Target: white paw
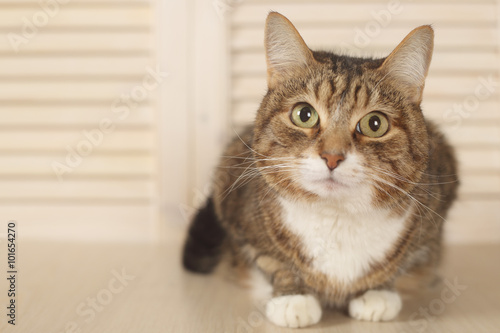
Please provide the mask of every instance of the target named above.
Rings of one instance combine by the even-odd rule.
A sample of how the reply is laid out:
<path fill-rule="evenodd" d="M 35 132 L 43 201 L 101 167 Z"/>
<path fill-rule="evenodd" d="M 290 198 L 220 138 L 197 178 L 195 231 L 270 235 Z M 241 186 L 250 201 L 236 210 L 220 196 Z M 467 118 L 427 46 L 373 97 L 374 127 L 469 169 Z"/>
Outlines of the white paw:
<path fill-rule="evenodd" d="M 268 301 L 266 308 L 266 314 L 268 319 L 273 323 L 279 326 L 294 328 L 304 327 L 318 323 L 322 314 L 322 310 L 319 302 L 313 295 L 287 295 L 285 296 L 275 297 Z"/>
<path fill-rule="evenodd" d="M 399 313 L 402 307 L 402 302 L 399 294 L 393 291 L 383 290 L 369 290 L 361 296 L 350 301 L 348 310 L 351 317 L 359 320 L 374 321 L 386 321 L 394 319 Z"/>

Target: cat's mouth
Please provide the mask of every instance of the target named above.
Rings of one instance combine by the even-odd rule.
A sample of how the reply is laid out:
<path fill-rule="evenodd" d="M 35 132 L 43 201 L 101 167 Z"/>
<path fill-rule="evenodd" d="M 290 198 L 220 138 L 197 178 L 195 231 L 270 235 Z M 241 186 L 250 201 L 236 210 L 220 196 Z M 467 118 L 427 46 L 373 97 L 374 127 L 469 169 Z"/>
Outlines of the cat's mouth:
<path fill-rule="evenodd" d="M 329 190 L 333 190 L 341 188 L 346 186 L 346 184 L 340 181 L 335 177 L 332 174 L 328 176 L 320 179 L 310 181 L 316 185 L 316 186 L 320 186 L 324 187 Z"/>
<path fill-rule="evenodd" d="M 323 160 L 318 158 L 314 159 L 310 158 L 303 161 L 304 165 L 300 170 L 300 174 L 298 178 L 301 185 L 304 189 L 320 196 L 320 197 L 341 196 L 349 192 L 352 187 L 359 182 L 352 171 L 353 167 L 345 163 L 353 163 L 354 160 L 352 156 L 349 160 L 343 162 L 339 167 L 329 171 Z"/>
<path fill-rule="evenodd" d="M 332 176 L 330 176 L 324 180 L 324 184 L 327 185 L 344 186 L 345 186 L 345 184 Z"/>

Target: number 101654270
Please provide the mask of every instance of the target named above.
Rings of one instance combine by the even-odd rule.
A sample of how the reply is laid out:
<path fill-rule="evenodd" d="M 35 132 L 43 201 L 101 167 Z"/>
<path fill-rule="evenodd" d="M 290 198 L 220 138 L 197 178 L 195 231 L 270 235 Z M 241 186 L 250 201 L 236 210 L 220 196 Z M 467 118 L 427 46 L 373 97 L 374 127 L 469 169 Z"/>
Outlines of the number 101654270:
<path fill-rule="evenodd" d="M 7 225 L 8 227 L 7 231 L 8 263 L 8 270 L 16 270 L 16 222 L 14 221 L 9 221 Z"/>

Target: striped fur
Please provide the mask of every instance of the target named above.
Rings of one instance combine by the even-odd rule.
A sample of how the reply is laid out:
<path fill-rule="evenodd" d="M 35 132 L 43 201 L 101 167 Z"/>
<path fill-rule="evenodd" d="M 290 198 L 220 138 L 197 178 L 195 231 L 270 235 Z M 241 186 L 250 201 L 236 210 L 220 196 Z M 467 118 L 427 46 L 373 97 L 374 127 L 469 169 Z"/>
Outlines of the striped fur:
<path fill-rule="evenodd" d="M 259 108 L 255 122 L 228 146 L 220 163 L 216 178 L 225 180 L 215 184 L 212 198 L 216 217 L 226 234 L 225 245 L 227 252 L 232 254 L 234 265 L 256 267 L 262 271 L 272 285 L 274 297 L 289 295 L 312 295 L 326 305 L 346 307 L 350 301 L 370 290 L 393 289 L 397 278 L 414 270 L 432 270 L 439 262 L 443 222 L 456 194 L 458 184 L 456 165 L 453 150 L 435 126 L 424 119 L 420 103 L 432 52 L 432 29 L 428 26 L 417 28 L 385 59 L 354 58 L 321 51 L 310 51 L 290 21 L 276 13 L 270 13 L 266 25 L 266 45 L 268 64 L 268 90 Z M 370 138 L 358 132 L 356 127 L 359 120 L 372 111 L 384 112 L 389 121 L 389 131 L 380 138 Z M 319 125 L 312 128 L 298 128 L 290 119 L 290 110 L 301 101 L 310 104 L 319 114 Z M 329 171 L 321 157 L 324 152 L 342 154 L 344 158 L 335 170 Z M 340 268 L 328 261 L 328 269 L 322 267 L 319 261 L 333 258 L 344 263 Z M 323 228 L 309 234 L 308 228 Z M 315 237 L 321 238 L 315 248 Z M 341 269 L 352 270 L 351 275 Z M 362 251 L 359 244 L 367 247 Z"/>

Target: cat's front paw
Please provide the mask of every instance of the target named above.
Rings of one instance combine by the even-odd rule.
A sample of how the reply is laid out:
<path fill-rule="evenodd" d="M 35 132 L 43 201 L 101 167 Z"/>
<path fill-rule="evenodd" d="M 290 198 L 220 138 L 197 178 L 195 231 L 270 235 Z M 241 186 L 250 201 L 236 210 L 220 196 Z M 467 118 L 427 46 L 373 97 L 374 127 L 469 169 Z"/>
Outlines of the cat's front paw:
<path fill-rule="evenodd" d="M 305 327 L 318 323 L 322 314 L 321 306 L 318 300 L 312 295 L 287 295 L 283 296 L 275 297 L 268 301 L 266 308 L 266 314 L 268 319 L 273 323 L 279 326 L 294 328 Z"/>
<path fill-rule="evenodd" d="M 369 290 L 361 296 L 350 301 L 349 306 L 349 315 L 354 318 L 359 320 L 374 321 L 386 321 L 394 319 L 399 313 L 402 307 L 402 302 L 399 294 L 393 291 L 383 290 Z"/>

